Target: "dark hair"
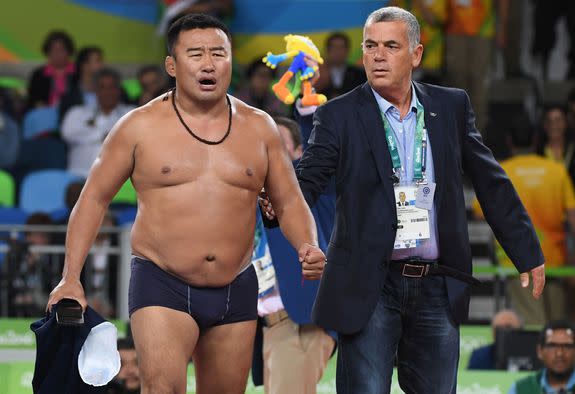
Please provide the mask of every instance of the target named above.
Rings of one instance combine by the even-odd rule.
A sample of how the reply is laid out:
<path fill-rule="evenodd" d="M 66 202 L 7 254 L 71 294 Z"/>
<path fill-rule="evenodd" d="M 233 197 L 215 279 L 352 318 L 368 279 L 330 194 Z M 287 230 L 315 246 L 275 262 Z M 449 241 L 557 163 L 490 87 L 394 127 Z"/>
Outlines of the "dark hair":
<path fill-rule="evenodd" d="M 548 322 L 543 328 L 540 333 L 539 340 L 539 345 L 542 346 L 546 345 L 547 333 L 550 329 L 552 331 L 557 330 L 571 330 L 571 335 L 575 342 L 575 327 L 571 321 L 565 320 L 553 320 L 555 321 Z"/>
<path fill-rule="evenodd" d="M 533 146 L 534 129 L 528 117 L 524 116 L 524 112 L 520 112 L 513 115 L 510 123 L 508 126 L 508 134 L 514 147 L 519 148 L 532 148 Z"/>
<path fill-rule="evenodd" d="M 143 75 L 151 72 L 160 74 L 163 78 L 163 71 L 161 67 L 157 65 L 145 65 L 141 67 L 140 67 L 137 72 L 137 79 L 140 79 Z"/>
<path fill-rule="evenodd" d="M 42 47 L 42 51 L 45 56 L 47 56 L 54 43 L 60 40 L 64 45 L 69 55 L 73 55 L 75 50 L 74 43 L 71 37 L 64 31 L 57 30 L 49 33 L 44 40 Z"/>
<path fill-rule="evenodd" d="M 274 116 L 273 119 L 279 127 L 280 125 L 285 127 L 289 130 L 292 140 L 294 144 L 294 149 L 302 145 L 302 137 L 299 125 L 297 122 L 292 119 L 282 116 Z"/>
<path fill-rule="evenodd" d="M 328 36 L 325 42 L 325 48 L 328 49 L 332 44 L 334 40 L 343 40 L 347 49 L 349 49 L 351 45 L 350 39 L 348 35 L 342 32 L 334 32 Z"/>
<path fill-rule="evenodd" d="M 175 57 L 174 48 L 181 32 L 197 29 L 204 29 L 213 28 L 222 30 L 226 35 L 231 43 L 232 42 L 231 33 L 225 24 L 216 18 L 212 16 L 204 14 L 196 14 L 194 13 L 185 15 L 172 23 L 168 30 L 167 37 L 167 49 L 170 56 Z"/>
<path fill-rule="evenodd" d="M 103 57 L 103 52 L 101 48 L 97 46 L 88 46 L 80 49 L 77 54 L 75 63 L 76 69 L 77 77 L 80 78 L 82 71 L 83 66 L 88 62 L 92 54 L 98 54 Z"/>
<path fill-rule="evenodd" d="M 245 74 L 248 81 L 252 77 L 256 70 L 263 66 L 264 68 L 268 69 L 272 76 L 272 78 L 275 78 L 276 74 L 276 69 L 272 69 L 266 66 L 262 61 L 262 58 L 265 56 L 261 56 L 256 58 L 250 63 L 249 63 L 245 70 Z"/>
<path fill-rule="evenodd" d="M 26 225 L 49 225 L 53 224 L 53 221 L 51 217 L 47 213 L 41 212 L 36 212 L 34 213 L 33 213 L 28 217 L 26 221 Z"/>
<path fill-rule="evenodd" d="M 568 103 L 575 102 L 575 88 L 569 92 L 567 100 Z"/>
<path fill-rule="evenodd" d="M 109 77 L 113 78 L 117 86 L 117 87 L 121 89 L 122 85 L 122 79 L 120 74 L 114 69 L 107 67 L 103 67 L 103 68 L 97 71 L 94 75 L 94 81 L 96 85 L 100 82 L 101 79 L 105 77 Z"/>
<path fill-rule="evenodd" d="M 117 341 L 117 349 L 120 350 L 128 350 L 135 349 L 134 343 L 132 338 L 128 337 L 124 338 L 119 338 Z"/>
<path fill-rule="evenodd" d="M 548 113 L 552 111 L 557 110 L 561 112 L 566 116 L 567 114 L 567 109 L 565 105 L 558 103 L 552 103 L 544 106 L 542 114 L 543 114 L 543 120 L 544 120 Z"/>

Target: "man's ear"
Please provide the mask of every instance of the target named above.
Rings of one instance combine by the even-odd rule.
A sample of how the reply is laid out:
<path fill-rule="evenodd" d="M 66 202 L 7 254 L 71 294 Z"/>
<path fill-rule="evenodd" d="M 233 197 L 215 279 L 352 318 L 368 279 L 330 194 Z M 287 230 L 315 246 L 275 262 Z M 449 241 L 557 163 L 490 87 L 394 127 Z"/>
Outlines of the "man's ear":
<path fill-rule="evenodd" d="M 167 56 L 165 60 L 165 69 L 168 75 L 172 76 L 170 77 L 175 77 L 176 72 L 175 63 L 175 58 L 171 56 Z"/>

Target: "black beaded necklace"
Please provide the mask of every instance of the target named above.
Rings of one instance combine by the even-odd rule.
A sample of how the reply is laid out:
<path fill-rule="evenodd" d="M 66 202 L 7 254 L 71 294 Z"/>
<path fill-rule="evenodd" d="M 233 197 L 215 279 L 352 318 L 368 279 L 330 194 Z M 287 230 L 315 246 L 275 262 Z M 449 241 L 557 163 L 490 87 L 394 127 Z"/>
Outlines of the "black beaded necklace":
<path fill-rule="evenodd" d="M 226 99 L 228 107 L 228 114 L 229 118 L 227 130 L 225 134 L 220 140 L 216 141 L 212 141 L 204 139 L 195 134 L 188 126 L 183 119 L 176 105 L 175 98 L 175 87 L 172 91 L 172 104 L 175 111 L 181 123 L 190 134 L 199 141 L 205 144 L 210 145 L 216 145 L 220 144 L 225 141 L 225 140 L 229 135 L 231 130 L 232 118 L 232 112 L 231 103 L 229 98 L 226 93 Z"/>

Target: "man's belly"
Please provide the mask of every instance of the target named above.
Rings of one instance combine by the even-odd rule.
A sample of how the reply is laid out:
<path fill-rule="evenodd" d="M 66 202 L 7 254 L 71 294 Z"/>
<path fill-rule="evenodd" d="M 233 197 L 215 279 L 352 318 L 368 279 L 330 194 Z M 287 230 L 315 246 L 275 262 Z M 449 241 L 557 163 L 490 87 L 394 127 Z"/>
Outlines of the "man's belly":
<path fill-rule="evenodd" d="M 220 206 L 214 211 L 208 207 L 184 211 L 176 210 L 169 214 L 140 208 L 138 215 L 132 230 L 132 250 L 135 255 L 149 259 L 166 271 L 195 286 L 216 287 L 223 286 L 233 281 L 239 272 L 251 262 L 255 224 L 255 204 L 248 204 L 242 209 Z"/>

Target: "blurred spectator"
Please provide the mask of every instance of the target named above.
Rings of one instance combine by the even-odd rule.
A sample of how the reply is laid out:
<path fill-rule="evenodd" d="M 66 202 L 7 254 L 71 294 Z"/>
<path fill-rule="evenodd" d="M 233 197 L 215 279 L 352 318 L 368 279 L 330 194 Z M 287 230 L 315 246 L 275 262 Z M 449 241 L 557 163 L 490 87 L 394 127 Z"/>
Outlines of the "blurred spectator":
<path fill-rule="evenodd" d="M 37 253 L 30 250 L 30 246 L 49 245 L 51 241 L 50 232 L 34 231 L 26 232 L 24 241 L 13 239 L 9 242 L 10 247 L 6 261 L 6 270 L 5 274 L 8 280 L 9 292 L 8 298 L 10 301 L 9 316 L 16 317 L 34 317 L 43 315 L 47 297 L 53 285 L 51 281 L 52 275 L 50 256 L 45 253 Z M 26 225 L 36 225 L 41 226 L 53 224 L 50 216 L 44 213 L 34 213 L 26 220 Z"/>
<path fill-rule="evenodd" d="M 15 163 L 18 157 L 20 146 L 20 133 L 17 125 L 7 114 L 0 112 L 0 169 L 7 169 L 12 167 Z"/>
<path fill-rule="evenodd" d="M 142 90 L 141 94 L 137 99 L 135 103 L 136 106 L 142 106 L 163 93 L 167 90 L 167 81 L 165 72 L 158 65 L 148 65 L 138 69 L 137 78 Z"/>
<path fill-rule="evenodd" d="M 108 384 L 106 394 L 139 394 L 141 385 L 139 371 L 137 355 L 133 341 L 131 338 L 118 339 L 117 345 L 121 361 L 121 367 L 117 376 Z"/>
<path fill-rule="evenodd" d="M 94 74 L 103 67 L 103 52 L 101 48 L 96 46 L 89 46 L 79 50 L 75 63 L 76 73 L 73 82 L 68 90 L 62 98 L 59 107 L 59 122 L 61 123 L 65 115 L 70 108 L 77 105 L 90 105 L 95 107 L 97 103 L 94 82 Z"/>
<path fill-rule="evenodd" d="M 46 58 L 46 64 L 36 69 L 33 73 L 30 80 L 28 90 L 28 107 L 29 109 L 41 106 L 56 106 L 62 97 L 70 86 L 75 75 L 75 66 L 71 59 L 74 54 L 74 44 L 71 37 L 65 31 L 52 31 L 45 39 L 42 47 L 42 51 Z"/>
<path fill-rule="evenodd" d="M 572 89 L 568 96 L 567 103 L 567 117 L 568 129 L 572 131 L 575 131 L 575 89 Z"/>
<path fill-rule="evenodd" d="M 114 308 L 112 307 L 116 294 L 118 257 L 109 253 L 109 249 L 113 246 L 117 246 L 117 237 L 110 233 L 99 232 L 93 244 L 93 251 L 88 255 L 82 280 L 83 284 L 89 304 L 101 315 L 105 317 L 110 317 L 114 315 Z M 102 222 L 101 227 L 112 227 L 116 225 L 115 217 L 108 211 Z"/>
<path fill-rule="evenodd" d="M 545 108 L 543 114 L 543 131 L 540 135 L 537 142 L 537 153 L 545 157 L 563 165 L 567 169 L 572 181 L 575 180 L 575 162 L 574 158 L 575 152 L 575 143 L 572 137 L 568 131 L 567 114 L 566 110 L 563 106 L 557 105 L 550 105 Z"/>
<path fill-rule="evenodd" d="M 406 9 L 416 16 L 420 25 L 421 44 L 423 44 L 424 48 L 423 56 L 419 68 L 422 71 L 417 73 L 415 79 L 428 83 L 439 84 L 442 78 L 444 55 L 444 37 L 443 26 L 447 17 L 447 0 L 393 0 L 390 4 Z"/>
<path fill-rule="evenodd" d="M 271 86 L 276 76 L 276 71 L 266 66 L 262 61 L 262 57 L 257 57 L 247 67 L 245 73 L 245 78 L 247 85 L 237 91 L 234 96 L 243 101 L 247 104 L 260 109 L 272 115 L 288 115 L 290 108 L 278 99 L 271 90 Z"/>
<path fill-rule="evenodd" d="M 542 247 L 546 268 L 564 267 L 568 260 L 566 242 L 566 233 L 565 220 L 569 223 L 572 233 L 575 229 L 575 195 L 570 177 L 562 164 L 533 153 L 532 130 L 524 118 L 518 118 L 512 125 L 509 131 L 508 141 L 512 154 L 511 158 L 502 162 L 501 166 L 508 175 L 532 222 Z M 511 301 L 511 305 L 526 324 L 543 324 L 547 321 L 565 318 L 566 312 L 564 283 L 560 278 L 547 277 L 544 294 L 537 300 L 532 298 L 531 292 L 521 286 L 519 278 L 515 277 L 507 280 L 506 289 Z M 499 264 L 510 267 L 512 262 L 498 244 L 496 253 Z M 476 215 L 483 216 L 477 200 L 472 204 Z"/>
<path fill-rule="evenodd" d="M 492 341 L 492 343 L 473 350 L 469 360 L 468 367 L 469 370 L 492 370 L 496 369 L 496 362 L 495 345 Z M 495 340 L 497 330 L 502 329 L 518 329 L 522 328 L 522 323 L 518 315 L 513 310 L 502 310 L 496 313 L 491 322 L 492 334 L 493 340 Z"/>
<path fill-rule="evenodd" d="M 575 394 L 575 327 L 571 322 L 565 321 L 554 321 L 545 325 L 540 334 L 540 339 L 537 349 L 538 358 L 543 362 L 544 368 L 535 374 L 532 374 L 515 382 L 509 391 L 509 394 Z"/>
<path fill-rule="evenodd" d="M 534 35 L 532 49 L 532 55 L 540 61 L 543 73 L 543 79 L 547 79 L 548 75 L 549 57 L 555 46 L 557 37 L 556 33 L 558 22 L 562 17 L 566 18 L 569 41 L 568 64 L 570 65 L 567 75 L 567 79 L 571 79 L 575 78 L 575 2 L 567 0 L 535 0 L 535 9 L 533 13 Z"/>
<path fill-rule="evenodd" d="M 508 8 L 508 0 L 497 0 L 498 9 L 496 14 L 494 0 L 448 0 L 448 15 L 446 23 L 445 54 L 447 83 L 455 87 L 465 89 L 469 96 L 476 115 L 476 123 L 479 131 L 483 133 L 487 120 L 487 107 L 489 74 L 491 63 L 494 38 L 497 32 L 497 42 L 504 43 L 505 38 Z"/>
<path fill-rule="evenodd" d="M 334 32 L 327 37 L 325 44 L 325 61 L 323 65 L 320 65 L 320 76 L 315 85 L 317 92 L 325 95 L 329 99 L 336 97 L 349 91 L 362 84 L 366 81 L 366 76 L 364 70 L 360 67 L 348 64 L 349 53 L 351 48 L 351 42 L 349 36 L 342 32 Z"/>
<path fill-rule="evenodd" d="M 61 129 L 62 136 L 68 145 L 69 150 L 68 159 L 68 170 L 82 176 L 87 176 L 91 166 L 98 155 L 103 141 L 113 126 L 119 119 L 134 107 L 126 105 L 120 103 L 121 93 L 121 77 L 114 69 L 104 68 L 94 74 L 97 103 L 96 107 L 88 105 L 76 106 L 70 109 L 63 121 Z"/>

